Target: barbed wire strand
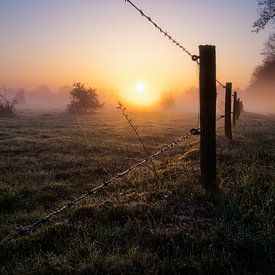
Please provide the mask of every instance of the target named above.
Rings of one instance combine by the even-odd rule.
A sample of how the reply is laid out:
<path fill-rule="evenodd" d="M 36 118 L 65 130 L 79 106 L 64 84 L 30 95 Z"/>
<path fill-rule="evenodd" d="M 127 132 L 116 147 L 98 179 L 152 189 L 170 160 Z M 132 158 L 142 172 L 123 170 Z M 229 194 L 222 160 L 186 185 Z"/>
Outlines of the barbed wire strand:
<path fill-rule="evenodd" d="M 221 115 L 216 118 L 216 122 L 220 121 L 224 119 L 224 115 Z"/>
<path fill-rule="evenodd" d="M 217 79 L 216 80 L 216 81 L 224 90 L 226 87 L 222 82 Z"/>
<path fill-rule="evenodd" d="M 154 158 L 165 153 L 167 151 L 182 143 L 187 139 L 194 135 L 198 135 L 199 131 L 196 129 L 191 129 L 189 134 L 180 137 L 176 139 L 167 145 L 164 146 L 158 151 L 122 172 L 117 174 L 110 179 L 106 181 L 94 188 L 86 192 L 80 196 L 69 202 L 62 207 L 57 210 L 38 220 L 32 224 L 22 227 L 17 228 L 14 233 L 12 233 L 0 241 L 0 247 L 1 247 L 20 237 L 28 234 L 39 226 L 49 221 L 52 217 L 57 215 L 67 209 L 72 207 L 89 196 L 94 195 L 97 191 L 106 187 L 118 179 L 128 174 L 139 167 L 145 164 Z"/>
<path fill-rule="evenodd" d="M 145 154 L 145 157 L 147 157 L 150 155 L 146 148 L 144 143 L 140 135 L 139 134 L 137 127 L 133 124 L 133 120 L 131 119 L 126 111 L 126 108 L 119 100 L 118 104 L 117 109 L 121 110 L 123 116 L 124 116 L 128 123 L 130 127 L 134 132 L 138 140 L 142 147 Z M 157 172 L 156 168 L 152 159 L 150 159 L 150 164 L 152 165 L 152 169 L 150 168 L 154 174 L 157 180 L 160 182 L 160 178 Z"/>
<path fill-rule="evenodd" d="M 141 16 L 145 18 L 157 29 L 175 45 L 191 57 L 192 61 L 195 61 L 198 65 L 199 63 L 199 56 L 193 54 L 183 46 L 171 35 L 156 23 L 152 18 L 142 11 L 142 9 L 140 8 L 130 0 L 125 0 L 125 2 L 128 2 L 133 8 L 139 12 Z M 216 78 L 216 82 L 222 87 L 225 88 L 225 86 L 222 82 L 217 79 Z"/>
<path fill-rule="evenodd" d="M 125 2 L 127 2 L 135 9 L 139 12 L 141 16 L 145 18 L 157 29 L 167 38 L 174 44 L 188 55 L 191 57 L 192 61 L 194 61 L 199 64 L 199 60 L 198 62 L 199 56 L 193 54 L 183 46 L 174 38 L 166 31 L 162 28 L 150 17 L 146 14 L 136 5 L 131 1 L 129 0 L 125 0 Z"/>

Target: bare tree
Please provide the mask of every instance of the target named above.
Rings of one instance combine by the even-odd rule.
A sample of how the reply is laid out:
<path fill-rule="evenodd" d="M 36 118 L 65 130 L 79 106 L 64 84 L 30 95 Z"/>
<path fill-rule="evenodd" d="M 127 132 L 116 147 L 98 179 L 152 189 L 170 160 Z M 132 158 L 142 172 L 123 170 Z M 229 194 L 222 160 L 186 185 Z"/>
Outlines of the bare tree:
<path fill-rule="evenodd" d="M 273 34 L 270 34 L 263 51 L 262 54 L 264 56 L 263 63 L 255 68 L 255 69 L 252 75 L 252 82 L 254 81 L 261 80 L 259 81 L 268 80 L 274 82 L 275 68 L 275 33 L 271 33 Z"/>
<path fill-rule="evenodd" d="M 256 67 L 253 73 L 252 78 L 252 83 L 257 83 L 262 82 L 260 83 L 266 82 L 271 84 L 271 82 L 273 87 L 274 87 L 275 81 L 274 74 L 275 76 L 275 33 L 271 33 L 268 40 L 265 44 L 264 50 L 263 50 L 262 54 L 264 57 L 262 64 Z"/>
<path fill-rule="evenodd" d="M 259 11 L 259 16 L 257 20 L 255 21 L 253 25 L 254 31 L 258 33 L 259 31 L 264 29 L 266 25 L 270 22 L 274 22 L 275 16 L 275 0 L 257 0 L 259 8 L 258 13 Z"/>

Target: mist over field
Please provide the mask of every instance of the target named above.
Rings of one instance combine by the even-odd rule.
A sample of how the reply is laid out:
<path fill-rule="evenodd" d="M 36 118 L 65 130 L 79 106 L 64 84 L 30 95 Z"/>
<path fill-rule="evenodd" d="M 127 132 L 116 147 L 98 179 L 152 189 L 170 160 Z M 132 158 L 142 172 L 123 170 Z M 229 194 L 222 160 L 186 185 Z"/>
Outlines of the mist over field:
<path fill-rule="evenodd" d="M 242 95 L 245 106 L 245 110 L 251 112 L 266 114 L 275 114 L 275 85 L 272 83 L 264 82 L 266 83 L 261 83 L 254 86 L 255 85 L 253 85 L 243 92 Z"/>
<path fill-rule="evenodd" d="M 62 87 L 57 91 L 52 91 L 49 85 L 41 85 L 33 90 L 28 90 L 23 88 L 15 89 L 7 88 L 6 95 L 9 100 L 16 98 L 19 93 L 24 93 L 24 101 L 16 106 L 17 109 L 28 109 L 36 111 L 41 109 L 50 111 L 54 109 L 64 110 L 65 111 L 70 101 L 72 86 L 67 85 Z M 164 110 L 186 112 L 197 112 L 199 104 L 199 92 L 197 88 L 191 88 L 185 91 L 171 90 L 163 92 L 155 106 L 151 106 L 148 108 L 144 108 L 144 111 L 160 110 Z M 117 106 L 118 101 L 122 101 L 127 106 L 131 109 L 137 109 L 135 106 L 123 101 L 118 91 L 106 90 L 96 90 L 100 101 L 104 103 L 104 107 L 103 112 L 107 110 L 114 110 Z M 3 88 L 0 93 L 4 95 Z M 167 105 L 167 94 L 169 101 Z"/>
<path fill-rule="evenodd" d="M 53 90 L 47 85 L 40 85 L 35 89 L 31 90 L 23 88 L 14 88 L 16 89 L 8 88 L 6 89 L 6 93 L 0 86 L 0 94 L 5 95 L 9 101 L 10 100 L 17 98 L 18 94 L 23 94 L 23 100 L 16 104 L 16 109 L 20 110 L 25 109 L 29 109 L 35 111 L 43 110 L 44 111 L 48 111 L 55 110 L 64 111 L 66 110 L 71 99 L 71 95 L 70 92 L 72 91 L 73 87 L 69 85 L 63 86 L 59 89 Z M 100 101 L 104 102 L 105 109 L 114 108 L 117 103 L 118 99 L 115 100 L 112 92 L 105 90 L 97 90 Z"/>
<path fill-rule="evenodd" d="M 0 68 L 0 274 L 101 274 L 105 275 L 198 274 L 274 274 L 275 228 L 275 162 L 275 0 L 232 1 L 126 0 L 46 0 L 0 0 L 0 31 L 1 35 Z"/>
<path fill-rule="evenodd" d="M 7 98 L 11 99 L 15 97 L 20 91 L 24 93 L 25 99 L 24 101 L 15 107 L 20 110 L 27 109 L 37 111 L 41 110 L 46 111 L 57 110 L 65 112 L 70 101 L 70 93 L 73 87 L 68 85 L 62 87 L 56 91 L 51 90 L 49 86 L 45 85 L 42 85 L 31 91 L 23 88 L 19 89 L 7 89 Z M 186 90 L 172 90 L 172 89 L 163 92 L 156 106 L 149 108 L 144 108 L 144 111 L 162 110 L 169 111 L 173 111 L 191 113 L 197 113 L 199 109 L 199 92 L 198 88 L 192 87 Z M 268 83 L 262 83 L 259 85 L 251 86 L 244 90 L 239 92 L 239 97 L 241 97 L 244 104 L 244 111 L 262 114 L 275 114 L 275 85 Z M 97 90 L 98 92 L 99 100 L 104 103 L 104 108 L 102 112 L 110 110 L 114 110 L 117 106 L 118 101 L 122 101 L 118 92 L 105 90 Z M 217 86 L 217 114 L 224 114 L 224 101 L 225 91 Z M 131 109 L 136 109 L 136 107 L 124 102 L 125 106 Z M 161 99 L 167 97 L 172 101 L 166 104 Z"/>

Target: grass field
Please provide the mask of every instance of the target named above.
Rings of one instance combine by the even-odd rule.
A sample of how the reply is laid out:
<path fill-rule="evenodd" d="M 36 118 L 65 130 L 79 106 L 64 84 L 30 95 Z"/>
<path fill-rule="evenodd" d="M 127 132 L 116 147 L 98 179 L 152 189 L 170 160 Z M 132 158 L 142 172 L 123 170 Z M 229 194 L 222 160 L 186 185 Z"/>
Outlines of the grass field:
<path fill-rule="evenodd" d="M 192 137 L 182 144 L 154 161 L 159 179 L 155 177 L 151 167 L 144 166 L 80 203 L 77 207 L 66 211 L 27 236 L 0 248 L 0 274 L 195 274 L 275 274 L 274 184 L 275 180 L 275 117 L 244 113 L 234 131 L 234 141 L 231 145 L 223 138 L 223 121 L 218 121 L 218 177 L 220 192 L 214 196 L 207 195 L 199 184 L 198 137 Z M 38 113 L 22 112 L 14 118 L 0 118 L 0 163 L 1 167 L 0 182 L 0 238 L 2 239 L 14 229 L 31 223 L 63 205 L 75 197 L 144 158 L 145 154 L 136 137 L 119 111 L 77 117 L 59 113 Z M 189 132 L 197 123 L 197 116 L 181 113 L 130 113 L 149 152 L 154 152 L 170 141 Z"/>

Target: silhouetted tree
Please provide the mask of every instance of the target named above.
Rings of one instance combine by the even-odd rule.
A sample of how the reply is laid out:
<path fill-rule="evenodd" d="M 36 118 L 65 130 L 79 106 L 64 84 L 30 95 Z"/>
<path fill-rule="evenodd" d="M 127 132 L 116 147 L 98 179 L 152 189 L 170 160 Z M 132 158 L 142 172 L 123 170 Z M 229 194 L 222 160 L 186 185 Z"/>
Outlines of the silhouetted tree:
<path fill-rule="evenodd" d="M 257 20 L 255 21 L 253 25 L 254 31 L 259 32 L 259 31 L 264 29 L 266 25 L 270 22 L 274 22 L 275 16 L 275 0 L 258 0 L 259 12 L 259 16 Z"/>
<path fill-rule="evenodd" d="M 71 97 L 71 101 L 69 105 L 68 106 L 68 110 L 72 112 L 82 113 L 86 113 L 98 109 L 102 108 L 104 104 L 103 104 L 99 102 L 96 89 L 90 88 L 85 88 L 84 84 L 80 83 L 77 83 L 73 84 L 73 89 L 70 93 Z"/>
<path fill-rule="evenodd" d="M 246 94 L 247 96 L 245 100 L 245 104 L 254 111 L 258 111 L 270 113 L 275 113 L 275 57 L 274 53 L 275 43 L 272 39 L 272 35 L 266 44 L 265 48 L 263 53 L 264 57 L 262 64 L 256 67 L 252 75 L 251 82 L 249 86 L 246 90 Z"/>
<path fill-rule="evenodd" d="M 269 37 L 267 43 L 266 41 L 264 49 L 262 53 L 262 54 L 264 57 L 264 62 L 271 62 L 275 60 L 275 33 L 271 33 Z"/>
<path fill-rule="evenodd" d="M 175 101 L 172 95 L 172 93 L 166 93 L 162 96 L 160 104 L 162 108 L 169 109 L 173 108 L 175 104 Z"/>
<path fill-rule="evenodd" d="M 270 35 L 268 40 L 265 45 L 263 53 L 262 53 L 264 57 L 262 65 L 256 67 L 256 68 L 253 73 L 253 80 L 254 82 L 259 81 L 267 81 L 271 82 L 275 84 L 275 35 L 274 33 Z"/>
<path fill-rule="evenodd" d="M 272 62 L 264 63 L 261 65 L 256 67 L 255 71 L 254 69 L 252 81 L 253 82 L 262 81 L 260 82 L 269 81 L 267 82 L 273 83 L 275 89 L 275 61 Z"/>
<path fill-rule="evenodd" d="M 43 85 L 38 86 L 35 91 L 35 93 L 41 95 L 39 94 L 43 95 L 50 94 L 51 92 L 50 87 L 46 85 L 43 84 Z"/>
<path fill-rule="evenodd" d="M 246 106 L 250 106 L 253 110 L 258 111 L 271 113 L 275 113 L 275 52 L 275 43 L 274 34 L 269 37 L 268 41 L 265 45 L 263 53 L 264 58 L 262 64 L 256 67 L 253 73 L 250 85 L 249 86 L 246 91 L 247 97 L 245 101 Z"/>
<path fill-rule="evenodd" d="M 15 104 L 24 104 L 26 102 L 25 95 L 25 91 L 24 89 L 20 89 L 16 94 L 13 100 L 17 103 Z"/>

